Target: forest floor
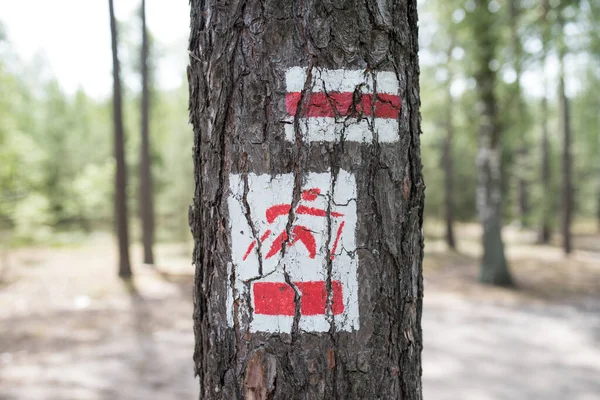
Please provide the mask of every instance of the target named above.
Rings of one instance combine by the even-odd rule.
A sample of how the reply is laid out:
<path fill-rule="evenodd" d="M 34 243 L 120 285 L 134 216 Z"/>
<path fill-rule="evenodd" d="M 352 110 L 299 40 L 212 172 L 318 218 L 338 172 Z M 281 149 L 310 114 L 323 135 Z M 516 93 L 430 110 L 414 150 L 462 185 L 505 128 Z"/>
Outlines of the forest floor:
<path fill-rule="evenodd" d="M 23 248 L 11 251 L 0 266 L 0 399 L 49 400 L 146 399 L 150 400 L 197 399 L 198 388 L 192 372 L 193 335 L 191 322 L 193 273 L 189 246 L 161 245 L 156 249 L 159 263 L 155 269 L 134 258 L 135 286 L 126 286 L 116 277 L 115 250 L 111 239 L 99 234 L 84 245 L 68 248 Z M 458 230 L 458 252 L 448 252 L 436 226 L 426 227 L 425 292 L 423 321 L 424 341 L 423 365 L 425 398 L 429 400 L 546 399 L 600 399 L 600 235 L 578 234 L 575 252 L 566 259 L 557 246 L 534 245 L 534 235 L 509 227 L 505 232 L 507 251 L 518 289 L 491 288 L 477 283 L 479 230 L 476 225 L 463 225 Z M 140 249 L 134 246 L 132 255 L 140 255 Z"/>

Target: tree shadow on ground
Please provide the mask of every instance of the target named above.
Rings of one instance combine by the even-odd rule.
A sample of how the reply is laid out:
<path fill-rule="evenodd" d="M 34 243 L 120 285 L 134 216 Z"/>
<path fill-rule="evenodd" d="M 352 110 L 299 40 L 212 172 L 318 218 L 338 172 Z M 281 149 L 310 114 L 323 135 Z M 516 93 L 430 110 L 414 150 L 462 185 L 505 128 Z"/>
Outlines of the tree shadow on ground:
<path fill-rule="evenodd" d="M 164 266 L 155 266 L 154 270 L 158 277 L 164 281 L 174 285 L 177 287 L 181 295 L 185 298 L 191 300 L 193 299 L 193 290 L 195 275 L 188 273 L 177 273 L 169 272 L 169 269 Z"/>
<path fill-rule="evenodd" d="M 0 325 L 1 354 L 9 361 L 0 360 L 0 398 L 89 399 L 167 399 L 194 398 L 197 386 L 193 377 L 193 337 L 191 319 L 191 304 L 173 289 L 161 295 L 148 290 L 148 281 L 141 285 L 133 280 L 122 284 L 126 290 L 100 303 L 92 302 L 90 308 L 36 312 L 2 318 Z"/>

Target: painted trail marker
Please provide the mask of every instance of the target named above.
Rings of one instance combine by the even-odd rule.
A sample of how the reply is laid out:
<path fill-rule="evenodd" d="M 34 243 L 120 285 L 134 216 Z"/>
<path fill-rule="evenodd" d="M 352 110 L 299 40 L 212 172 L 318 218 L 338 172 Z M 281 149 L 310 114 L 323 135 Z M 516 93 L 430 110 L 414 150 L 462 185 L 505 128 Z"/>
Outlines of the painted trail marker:
<path fill-rule="evenodd" d="M 299 123 L 299 129 L 305 141 L 339 141 L 343 134 L 346 141 L 363 142 L 373 142 L 372 129 L 377 133 L 377 138 L 380 143 L 396 142 L 399 138 L 398 118 L 401 110 L 401 101 L 398 80 L 393 72 L 382 71 L 373 73 L 362 70 L 332 70 L 317 68 L 312 69 L 311 91 L 304 104 L 301 104 L 301 92 L 304 88 L 307 78 L 307 68 L 293 67 L 286 72 L 286 110 L 290 117 L 285 125 L 285 136 L 287 141 L 296 141 L 293 118 L 302 109 Z"/>
<path fill-rule="evenodd" d="M 235 278 L 234 287 L 229 289 L 228 308 L 229 324 L 233 325 L 234 311 L 240 321 L 248 321 L 251 332 L 291 332 L 296 307 L 295 296 L 301 296 L 299 328 L 305 331 L 320 332 L 329 331 L 332 318 L 337 330 L 357 330 L 359 326 L 356 241 L 355 234 L 357 221 L 356 202 L 356 185 L 354 175 L 340 169 L 334 183 L 332 173 L 309 173 L 305 179 L 300 200 L 291 211 L 294 182 L 294 174 L 268 175 L 247 174 L 247 187 L 242 175 L 230 175 L 230 195 L 228 199 L 232 249 L 232 261 L 230 276 Z M 287 235 L 290 211 L 294 216 Z M 331 277 L 328 283 L 328 269 L 331 264 Z M 250 296 L 250 304 L 244 300 Z"/>

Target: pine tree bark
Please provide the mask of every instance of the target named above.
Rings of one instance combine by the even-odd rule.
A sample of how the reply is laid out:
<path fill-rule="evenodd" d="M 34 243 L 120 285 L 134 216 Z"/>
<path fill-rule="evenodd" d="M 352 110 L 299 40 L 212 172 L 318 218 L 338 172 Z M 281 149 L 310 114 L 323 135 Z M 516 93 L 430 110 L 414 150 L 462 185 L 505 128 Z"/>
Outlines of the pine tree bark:
<path fill-rule="evenodd" d="M 130 278 L 132 273 L 129 256 L 129 247 L 128 224 L 127 201 L 126 190 L 127 186 L 126 177 L 126 167 L 124 145 L 124 136 L 121 89 L 118 53 L 118 41 L 116 21 L 114 11 L 113 0 L 109 0 L 109 4 L 113 69 L 113 113 L 114 135 L 114 144 L 116 164 L 115 187 L 115 217 L 118 240 L 119 256 L 119 276 L 123 278 Z"/>
<path fill-rule="evenodd" d="M 145 10 L 145 0 L 142 0 L 141 9 L 142 35 L 141 60 L 142 91 L 141 108 L 141 130 L 140 163 L 140 187 L 139 192 L 140 210 L 140 214 L 142 229 L 142 238 L 144 253 L 143 258 L 145 264 L 154 264 L 153 246 L 154 240 L 154 222 L 153 199 L 151 167 L 150 154 L 149 123 L 150 98 L 149 91 L 148 60 L 149 57 Z"/>
<path fill-rule="evenodd" d="M 232 0 L 226 3 L 211 0 L 191 0 L 190 65 L 188 69 L 190 119 L 194 129 L 195 192 L 193 205 L 190 209 L 190 226 L 195 240 L 194 261 L 196 268 L 194 296 L 195 370 L 200 379 L 200 399 L 421 399 L 422 299 L 422 225 L 424 190 L 420 153 L 417 15 L 416 1 Z M 307 330 L 304 310 L 306 294 L 298 289 L 299 283 L 287 278 L 293 273 L 282 266 L 285 279 L 281 291 L 292 290 L 294 304 L 290 329 L 272 332 L 252 330 L 259 314 L 256 299 L 236 286 L 243 269 L 233 258 L 234 235 L 247 234 L 246 224 L 259 244 L 257 216 L 250 211 L 255 201 L 270 201 L 281 176 L 290 176 L 291 201 L 285 214 L 288 237 L 297 218 L 297 204 L 318 194 L 301 190 L 313 174 L 332 174 L 332 189 L 345 185 L 334 178 L 344 172 L 355 176 L 356 198 L 347 202 L 356 205 L 356 249 L 351 255 L 357 263 L 357 308 L 360 321 L 351 329 L 342 329 L 345 322 L 328 316 L 328 326 L 321 332 Z M 352 141 L 342 129 L 337 141 L 308 141 L 302 116 L 320 112 L 317 108 L 340 110 L 336 92 L 314 91 L 327 70 L 340 74 L 340 70 L 357 71 L 368 80 L 372 79 L 374 90 L 385 83 L 379 80 L 380 72 L 392 73 L 402 100 L 396 141 L 384 142 L 371 122 L 366 129 L 372 140 Z M 292 68 L 305 68 L 306 77 L 294 106 L 298 107 L 292 121 L 286 115 L 286 76 Z M 327 294 L 326 314 L 330 316 L 334 305 L 332 260 L 328 249 L 323 271 Z M 268 258 L 266 242 L 254 249 L 260 268 L 256 277 L 247 281 L 248 288 L 269 277 L 263 269 Z M 352 115 L 362 115 L 360 110 L 364 87 L 355 86 L 348 109 Z M 241 220 L 233 220 L 233 204 L 243 204 L 246 213 Z M 324 213 L 331 233 L 332 207 L 341 205 L 330 200 Z M 293 242 L 281 241 L 281 255 L 296 248 Z M 257 189 L 252 183 L 264 175 L 271 176 Z M 237 198 L 232 187 L 236 181 L 244 188 Z M 261 189 L 266 194 L 255 197 L 252 191 Z M 326 99 L 315 109 L 318 95 Z"/>
<path fill-rule="evenodd" d="M 497 44 L 497 39 L 494 28 L 494 19 L 488 7 L 488 0 L 477 0 L 477 13 L 473 17 L 474 38 L 477 42 L 476 56 L 477 60 L 477 69 L 475 75 L 477 90 L 481 112 L 479 132 L 479 145 L 477 157 L 478 174 L 477 200 L 478 208 L 483 230 L 483 257 L 480 273 L 480 282 L 505 286 L 512 286 L 513 282 L 504 253 L 504 246 L 501 234 L 502 225 L 501 210 L 502 191 L 501 186 L 501 135 L 500 126 L 497 114 L 497 102 L 495 93 L 496 73 L 490 66 L 494 58 Z"/>

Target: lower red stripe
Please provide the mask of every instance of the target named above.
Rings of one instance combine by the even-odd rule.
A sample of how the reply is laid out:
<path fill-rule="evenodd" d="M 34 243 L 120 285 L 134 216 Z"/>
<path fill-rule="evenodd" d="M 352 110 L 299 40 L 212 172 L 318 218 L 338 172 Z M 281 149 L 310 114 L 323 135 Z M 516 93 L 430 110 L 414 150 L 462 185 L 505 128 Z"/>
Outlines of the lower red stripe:
<path fill-rule="evenodd" d="M 257 314 L 294 316 L 295 312 L 295 301 L 294 303 L 295 291 L 291 286 L 284 282 L 257 282 L 253 284 L 254 304 L 254 311 Z M 323 315 L 326 311 L 327 299 L 326 282 L 322 281 L 311 281 L 307 282 L 294 282 L 302 295 L 301 310 L 301 315 Z M 342 286 L 340 281 L 332 281 L 332 311 L 334 315 L 341 314 L 344 309 L 342 293 Z"/>
<path fill-rule="evenodd" d="M 401 100 L 399 96 L 388 94 L 377 94 L 373 105 L 373 94 L 361 94 L 359 101 L 353 101 L 354 92 L 338 92 L 328 93 L 316 92 L 310 94 L 309 102 L 303 108 L 302 116 L 307 117 L 328 117 L 361 115 L 366 116 L 372 116 L 374 110 L 374 117 L 381 118 L 390 118 L 397 119 L 401 108 Z M 301 96 L 301 92 L 291 92 L 286 94 L 286 109 L 289 114 L 295 116 L 297 112 Z"/>

